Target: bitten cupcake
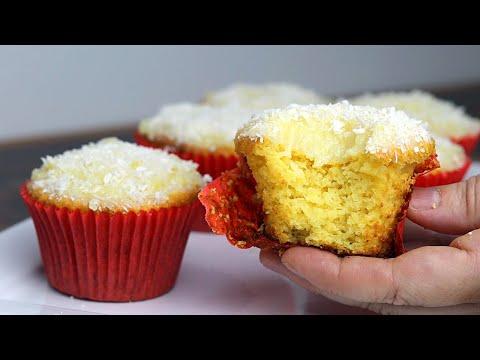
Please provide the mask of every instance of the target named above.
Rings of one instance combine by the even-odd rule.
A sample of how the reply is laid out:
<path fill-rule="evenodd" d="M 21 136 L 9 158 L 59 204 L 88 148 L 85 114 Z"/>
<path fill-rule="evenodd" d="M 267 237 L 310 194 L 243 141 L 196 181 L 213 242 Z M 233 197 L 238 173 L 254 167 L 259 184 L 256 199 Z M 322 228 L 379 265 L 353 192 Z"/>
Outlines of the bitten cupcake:
<path fill-rule="evenodd" d="M 190 229 L 198 192 L 208 180 L 196 171 L 198 164 L 182 160 L 174 155 L 124 142 L 114 138 L 108 138 L 56 156 L 43 158 L 43 165 L 32 172 L 31 178 L 21 187 L 21 194 L 32 216 L 37 233 L 45 273 L 51 286 L 63 293 L 91 300 L 116 302 L 142 300 L 156 297 L 167 292 L 174 286 Z"/>
<path fill-rule="evenodd" d="M 244 83 L 234 84 L 220 90 L 207 93 L 203 101 L 207 104 L 215 106 L 233 106 L 252 109 L 258 111 L 267 109 L 285 107 L 291 104 L 328 104 L 330 100 L 317 94 L 312 90 L 304 88 L 296 84 L 277 82 L 278 83 L 255 84 L 242 84 Z"/>
<path fill-rule="evenodd" d="M 475 148 L 480 138 L 480 120 L 472 117 L 467 114 L 464 109 L 448 101 L 437 98 L 430 94 L 419 90 L 407 92 L 387 92 L 375 94 L 367 94 L 350 99 L 352 103 L 362 105 L 370 105 L 379 108 L 392 106 L 407 113 L 411 117 L 427 122 L 429 130 L 433 133 L 447 138 L 460 145 L 464 148 L 467 155 L 471 154 Z"/>
<path fill-rule="evenodd" d="M 286 108 L 266 111 L 257 114 L 236 133 L 236 153 L 240 156 L 238 168 L 225 173 L 204 188 L 198 197 L 206 209 L 208 223 L 217 234 L 226 234 L 229 241 L 239 248 L 257 247 L 278 250 L 298 245 L 319 247 L 342 255 L 360 255 L 380 257 L 390 257 L 402 253 L 403 223 L 414 183 L 418 175 L 438 167 L 435 152 L 435 142 L 422 123 L 392 108 L 378 109 L 368 106 L 354 106 L 346 102 L 331 105 L 292 105 Z"/>
<path fill-rule="evenodd" d="M 470 160 L 461 146 L 452 142 L 449 139 L 434 135 L 437 154 L 437 158 L 440 164 L 440 168 L 434 170 L 424 175 L 418 177 L 415 186 L 420 187 L 427 187 L 445 185 L 461 181 L 467 172 L 471 164 L 471 160 Z"/>

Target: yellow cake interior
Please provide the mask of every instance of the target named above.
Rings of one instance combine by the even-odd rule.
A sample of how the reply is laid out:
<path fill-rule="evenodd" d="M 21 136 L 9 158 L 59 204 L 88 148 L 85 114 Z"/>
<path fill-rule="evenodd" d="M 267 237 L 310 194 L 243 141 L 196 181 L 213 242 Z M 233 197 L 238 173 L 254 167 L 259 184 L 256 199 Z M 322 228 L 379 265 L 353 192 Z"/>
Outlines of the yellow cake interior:
<path fill-rule="evenodd" d="M 266 112 L 239 130 L 236 142 L 236 151 L 246 158 L 257 184 L 257 192 L 263 201 L 265 232 L 281 243 L 290 243 L 314 246 L 332 250 L 340 254 L 358 254 L 387 257 L 392 254 L 396 227 L 401 215 L 402 208 L 415 180 L 415 169 L 420 166 L 431 156 L 435 154 L 434 142 L 420 122 L 409 119 L 406 115 L 392 110 L 384 111 L 342 103 L 336 105 L 301 107 L 293 109 Z"/>

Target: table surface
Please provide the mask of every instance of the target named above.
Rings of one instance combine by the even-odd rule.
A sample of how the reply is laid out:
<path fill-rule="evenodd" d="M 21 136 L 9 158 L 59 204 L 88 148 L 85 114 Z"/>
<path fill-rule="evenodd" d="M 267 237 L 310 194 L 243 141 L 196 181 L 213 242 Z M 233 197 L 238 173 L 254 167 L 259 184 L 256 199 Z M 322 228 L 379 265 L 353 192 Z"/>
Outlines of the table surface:
<path fill-rule="evenodd" d="M 127 141 L 133 141 L 133 133 L 137 124 L 133 122 L 131 126 L 121 127 L 107 131 L 98 131 L 86 132 L 79 134 L 46 138 L 40 138 L 28 141 L 0 145 L 0 163 L 2 167 L 2 172 L 0 178 L 0 231 L 28 217 L 28 212 L 19 195 L 19 189 L 23 182 L 29 179 L 32 169 L 41 166 L 41 157 L 58 154 L 70 149 L 78 147 L 91 141 L 96 141 L 107 136 L 114 136 Z M 432 89 L 431 92 L 442 98 L 448 99 L 467 109 L 468 113 L 476 117 L 480 117 L 480 83 L 466 86 L 440 89 L 436 90 Z M 474 160 L 480 160 L 480 147 L 478 147 L 472 156 Z"/>

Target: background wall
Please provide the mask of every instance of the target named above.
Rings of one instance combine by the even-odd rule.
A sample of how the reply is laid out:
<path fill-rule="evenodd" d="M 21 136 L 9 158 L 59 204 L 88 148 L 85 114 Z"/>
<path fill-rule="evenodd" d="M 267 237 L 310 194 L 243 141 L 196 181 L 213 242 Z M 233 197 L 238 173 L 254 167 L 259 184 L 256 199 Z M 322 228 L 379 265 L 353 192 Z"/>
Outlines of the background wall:
<path fill-rule="evenodd" d="M 292 81 L 326 94 L 337 95 L 368 90 L 396 89 L 410 87 L 424 87 L 480 81 L 480 46 L 0 46 L 0 141 L 45 134 L 66 133 L 94 127 L 105 128 L 110 126 L 135 123 L 139 119 L 155 112 L 161 104 L 183 100 L 197 100 L 205 91 L 222 87 L 234 82 Z"/>

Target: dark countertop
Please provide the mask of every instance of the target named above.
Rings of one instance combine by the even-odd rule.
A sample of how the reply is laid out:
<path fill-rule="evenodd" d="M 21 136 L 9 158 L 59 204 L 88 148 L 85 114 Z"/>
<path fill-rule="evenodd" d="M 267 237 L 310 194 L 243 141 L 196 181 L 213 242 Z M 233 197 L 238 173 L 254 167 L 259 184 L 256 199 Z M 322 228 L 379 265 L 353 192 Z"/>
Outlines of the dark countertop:
<path fill-rule="evenodd" d="M 133 142 L 133 134 L 136 124 L 130 126 L 109 130 L 86 132 L 79 134 L 46 138 L 39 138 L 29 141 L 20 141 L 16 143 L 0 144 L 0 162 L 2 166 L 2 173 L 0 179 L 0 230 L 12 225 L 28 217 L 28 212 L 19 194 L 19 188 L 30 176 L 32 169 L 41 166 L 41 157 L 59 154 L 69 149 L 76 148 L 91 141 L 96 141 L 107 136 L 115 136 L 121 139 Z M 466 86 L 433 90 L 433 93 L 443 98 L 451 100 L 457 104 L 465 107 L 469 114 L 480 118 L 480 83 Z M 472 157 L 476 160 L 480 160 L 480 147 L 477 148 Z"/>

